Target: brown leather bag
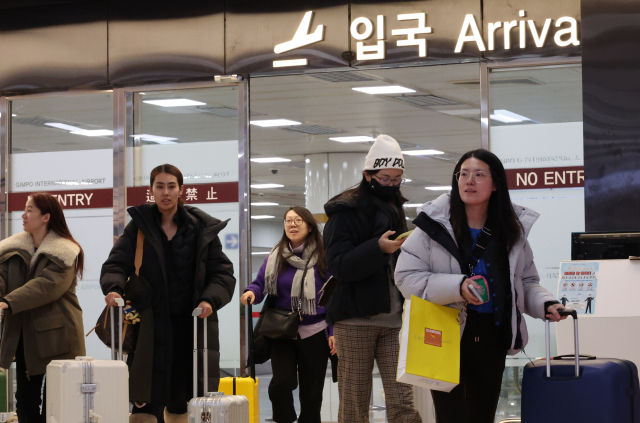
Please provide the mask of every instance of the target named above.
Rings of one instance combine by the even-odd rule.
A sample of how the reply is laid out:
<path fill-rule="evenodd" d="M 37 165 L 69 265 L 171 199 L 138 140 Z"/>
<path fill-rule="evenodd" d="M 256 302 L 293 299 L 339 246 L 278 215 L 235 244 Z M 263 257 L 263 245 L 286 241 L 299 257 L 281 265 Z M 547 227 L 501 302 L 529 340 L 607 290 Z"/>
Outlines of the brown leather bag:
<path fill-rule="evenodd" d="M 136 347 L 137 342 L 139 325 L 129 320 L 123 310 L 121 316 L 115 318 L 119 318 L 123 320 L 122 348 L 123 352 L 128 354 L 134 352 Z M 110 348 L 111 346 L 111 320 L 109 317 L 109 306 L 105 308 L 98 319 L 97 324 L 93 329 L 104 344 Z M 142 263 L 143 252 L 144 236 L 140 229 L 138 231 L 135 258 L 134 264 L 135 266 L 135 272 L 129 278 L 127 283 L 132 282 L 132 279 L 137 278 L 143 279 L 139 274 Z M 119 349 L 119 337 L 116 335 L 115 340 L 116 345 L 115 349 Z M 116 327 L 118 327 L 117 320 L 114 319 Z M 92 332 L 90 331 L 87 336 Z"/>

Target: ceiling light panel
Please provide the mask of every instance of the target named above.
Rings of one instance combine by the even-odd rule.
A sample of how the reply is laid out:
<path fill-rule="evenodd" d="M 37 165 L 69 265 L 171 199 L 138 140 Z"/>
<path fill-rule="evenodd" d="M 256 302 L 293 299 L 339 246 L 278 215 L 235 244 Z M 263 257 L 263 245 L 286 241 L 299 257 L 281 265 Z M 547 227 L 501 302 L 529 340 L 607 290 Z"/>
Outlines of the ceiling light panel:
<path fill-rule="evenodd" d="M 527 121 L 531 121 L 531 119 L 526 117 L 509 111 L 504 109 L 497 109 L 499 110 L 494 110 L 494 114 L 490 114 L 490 118 L 497 121 L 505 123 L 518 123 Z"/>
<path fill-rule="evenodd" d="M 279 206 L 279 203 L 267 202 L 257 202 L 253 203 L 252 201 L 251 206 L 257 207 L 268 206 Z"/>
<path fill-rule="evenodd" d="M 343 137 L 334 137 L 328 138 L 331 140 L 344 143 L 361 142 L 370 142 L 375 141 L 375 138 L 368 136 L 347 136 Z"/>
<path fill-rule="evenodd" d="M 285 185 L 277 184 L 253 184 L 249 187 L 256 189 L 264 189 L 279 188 L 283 188 L 284 186 Z"/>
<path fill-rule="evenodd" d="M 177 144 L 177 138 L 171 137 L 166 137 L 148 134 L 141 134 L 137 135 L 130 135 L 135 139 L 139 139 L 145 141 L 153 142 L 159 144 Z"/>
<path fill-rule="evenodd" d="M 266 215 L 253 215 L 255 216 L 251 216 L 251 219 L 261 220 L 268 219 L 274 219 L 275 217 L 276 216 Z"/>
<path fill-rule="evenodd" d="M 195 106 L 199 106 L 206 105 L 206 103 L 182 98 L 175 99 L 151 100 L 143 100 L 144 103 L 150 104 L 162 107 L 178 107 Z"/>
<path fill-rule="evenodd" d="M 277 127 L 284 126 L 301 125 L 301 122 L 299 122 L 287 119 L 270 119 L 268 120 L 256 120 L 250 121 L 250 124 L 262 127 Z"/>
<path fill-rule="evenodd" d="M 78 127 L 62 123 L 54 122 L 48 122 L 44 124 L 44 125 L 64 130 L 71 131 L 82 131 L 83 129 Z"/>
<path fill-rule="evenodd" d="M 352 88 L 352 90 L 368 94 L 377 95 L 381 94 L 382 95 L 396 94 L 415 93 L 415 90 L 397 85 L 389 85 L 387 86 L 365 87 L 356 87 Z"/>
<path fill-rule="evenodd" d="M 114 135 L 112 130 L 100 129 L 96 129 L 98 130 L 84 130 L 72 131 L 69 133 L 76 135 L 81 135 L 91 137 L 99 137 L 110 136 Z"/>
<path fill-rule="evenodd" d="M 277 157 L 268 157 L 264 158 L 251 158 L 250 160 L 251 162 L 262 163 L 280 163 L 291 162 L 291 160 L 289 159 Z"/>
<path fill-rule="evenodd" d="M 452 187 L 450 186 L 428 186 L 430 187 L 425 187 L 426 190 L 437 191 L 450 191 Z"/>
<path fill-rule="evenodd" d="M 438 155 L 444 154 L 444 152 L 436 150 L 430 149 L 426 149 L 424 150 L 414 150 L 402 151 L 403 156 L 404 155 L 415 156 Z"/>

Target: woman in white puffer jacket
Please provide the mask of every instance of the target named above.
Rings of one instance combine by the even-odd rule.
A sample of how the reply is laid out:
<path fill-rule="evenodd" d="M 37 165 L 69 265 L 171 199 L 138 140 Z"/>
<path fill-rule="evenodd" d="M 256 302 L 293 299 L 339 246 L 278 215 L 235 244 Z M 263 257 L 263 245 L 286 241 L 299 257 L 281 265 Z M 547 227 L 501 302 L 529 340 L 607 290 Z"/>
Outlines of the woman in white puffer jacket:
<path fill-rule="evenodd" d="M 525 347 L 528 339 L 526 326 L 522 313 L 541 319 L 548 318 L 555 321 L 562 319 L 558 312 L 562 307 L 548 291 L 541 286 L 527 237 L 539 215 L 532 210 L 512 204 L 509 196 L 504 167 L 493 153 L 481 149 L 468 152 L 457 162 L 452 179 L 452 192 L 425 204 L 414 222 L 418 227 L 404 243 L 395 269 L 395 282 L 406 299 L 414 295 L 434 303 L 465 310 L 466 324 L 461 325 L 461 363 L 460 384 L 449 393 L 432 391 L 438 423 L 493 423 L 499 397 L 506 356 L 515 354 Z M 489 300 L 483 303 L 474 296 L 469 287 L 480 288 L 478 284 L 470 279 L 471 275 L 484 275 L 489 289 Z"/>

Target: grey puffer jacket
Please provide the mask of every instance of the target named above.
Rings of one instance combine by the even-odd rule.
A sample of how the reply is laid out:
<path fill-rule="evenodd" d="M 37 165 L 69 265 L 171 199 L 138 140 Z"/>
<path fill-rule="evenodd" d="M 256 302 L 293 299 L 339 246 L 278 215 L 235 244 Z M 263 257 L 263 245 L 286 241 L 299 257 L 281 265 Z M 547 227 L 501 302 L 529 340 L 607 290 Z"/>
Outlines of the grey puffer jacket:
<path fill-rule="evenodd" d="M 465 276 L 461 270 L 458 260 L 445 248 L 433 240 L 422 230 L 417 228 L 404 243 L 395 270 L 395 283 L 406 299 L 414 295 L 437 304 L 462 309 L 465 302 L 460 293 L 460 285 Z M 512 249 L 509 255 L 509 273 L 511 285 L 512 310 L 511 323 L 514 335 L 519 329 L 522 339 L 522 349 L 527 345 L 528 334 L 524 318 L 518 318 L 521 311 L 535 318 L 545 319 L 545 302 L 555 302 L 555 297 L 539 284 L 539 276 L 533 260 L 533 253 L 527 239 L 529 233 L 539 214 L 528 208 L 512 205 L 524 229 L 524 236 Z M 455 243 L 455 237 L 450 221 L 450 194 L 444 194 L 435 200 L 425 203 L 419 210 L 444 227 Z M 509 355 L 516 355 L 521 350 L 514 348 L 516 337 L 513 335 Z M 464 329 L 464 323 L 461 328 L 461 335 Z"/>

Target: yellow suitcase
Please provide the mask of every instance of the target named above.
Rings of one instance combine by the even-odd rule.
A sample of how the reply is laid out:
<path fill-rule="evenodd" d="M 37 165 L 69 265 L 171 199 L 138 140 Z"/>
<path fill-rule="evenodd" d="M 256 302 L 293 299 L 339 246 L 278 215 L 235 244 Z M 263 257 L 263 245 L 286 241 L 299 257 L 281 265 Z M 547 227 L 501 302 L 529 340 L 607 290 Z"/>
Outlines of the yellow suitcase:
<path fill-rule="evenodd" d="M 250 377 L 227 377 L 220 379 L 218 390 L 226 395 L 240 395 L 244 396 L 248 399 L 250 409 L 249 414 L 250 418 L 249 423 L 260 423 L 259 396 L 259 381 Z"/>
<path fill-rule="evenodd" d="M 250 371 L 251 377 L 228 377 L 220 379 L 218 390 L 226 395 L 242 395 L 248 398 L 250 410 L 250 423 L 260 423 L 259 394 L 259 382 L 255 374 L 255 366 L 253 358 L 254 347 L 253 342 L 253 319 L 252 306 L 249 302 L 248 306 L 248 322 L 249 346 L 250 344 L 249 355 Z"/>

